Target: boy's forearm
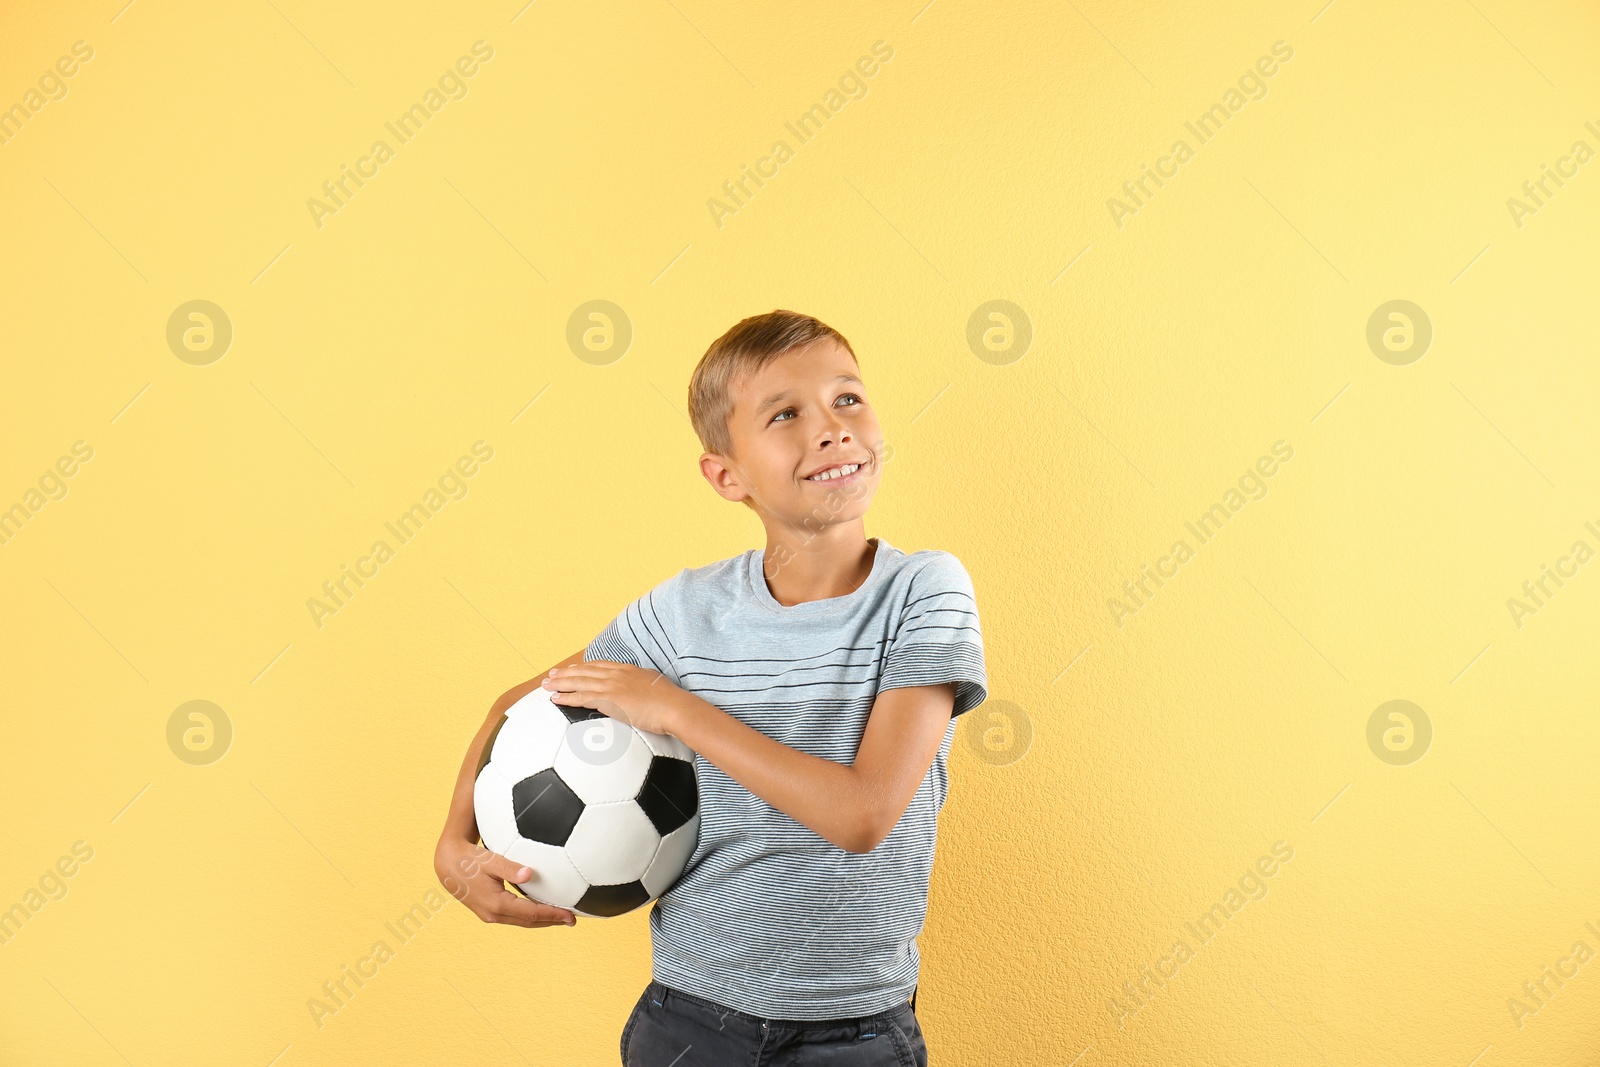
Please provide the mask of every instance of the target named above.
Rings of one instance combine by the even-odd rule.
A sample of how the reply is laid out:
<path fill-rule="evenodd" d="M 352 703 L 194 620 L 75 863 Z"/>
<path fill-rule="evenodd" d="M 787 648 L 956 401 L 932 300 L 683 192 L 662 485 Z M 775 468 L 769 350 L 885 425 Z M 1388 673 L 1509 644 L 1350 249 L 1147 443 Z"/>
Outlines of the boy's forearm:
<path fill-rule="evenodd" d="M 859 851 L 866 832 L 866 805 L 855 768 L 804 753 L 763 734 L 692 693 L 678 689 L 674 697 L 672 734 L 750 791 L 832 843 L 849 851 Z"/>
<path fill-rule="evenodd" d="M 478 837 L 474 806 L 475 781 L 482 751 L 487 741 L 503 711 L 496 711 L 488 717 L 475 736 L 466 753 L 454 788 L 444 829 L 443 834 L 475 841 Z"/>

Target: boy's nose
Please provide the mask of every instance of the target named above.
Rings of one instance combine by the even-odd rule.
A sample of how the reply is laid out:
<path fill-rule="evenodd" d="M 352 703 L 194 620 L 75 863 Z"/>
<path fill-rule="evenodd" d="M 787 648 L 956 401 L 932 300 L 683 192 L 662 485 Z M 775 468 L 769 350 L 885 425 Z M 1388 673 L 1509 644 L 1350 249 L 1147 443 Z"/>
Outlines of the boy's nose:
<path fill-rule="evenodd" d="M 842 444 L 852 440 L 851 435 L 847 427 L 838 416 L 830 416 L 830 421 L 824 424 L 823 430 L 819 437 L 819 444 L 830 442 Z"/>

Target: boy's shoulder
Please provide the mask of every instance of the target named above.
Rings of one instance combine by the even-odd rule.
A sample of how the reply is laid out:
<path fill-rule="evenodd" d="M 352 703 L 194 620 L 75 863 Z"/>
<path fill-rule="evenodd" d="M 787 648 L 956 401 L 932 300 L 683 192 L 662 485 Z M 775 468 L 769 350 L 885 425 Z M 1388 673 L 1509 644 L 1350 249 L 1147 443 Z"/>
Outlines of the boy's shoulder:
<path fill-rule="evenodd" d="M 685 567 L 673 576 L 673 580 L 700 582 L 716 581 L 739 576 L 747 565 L 752 554 L 761 555 L 764 551 L 759 548 L 751 548 L 724 559 L 716 560 L 699 566 Z"/>
<path fill-rule="evenodd" d="M 902 554 L 907 566 L 916 566 L 919 570 L 930 567 L 942 572 L 955 571 L 966 571 L 963 563 L 955 554 L 943 549 L 929 548 Z"/>
<path fill-rule="evenodd" d="M 947 550 L 937 549 L 924 549 L 905 554 L 901 570 L 909 577 L 909 583 L 914 589 L 918 596 L 931 596 L 942 592 L 973 593 L 971 578 L 960 558 Z"/>

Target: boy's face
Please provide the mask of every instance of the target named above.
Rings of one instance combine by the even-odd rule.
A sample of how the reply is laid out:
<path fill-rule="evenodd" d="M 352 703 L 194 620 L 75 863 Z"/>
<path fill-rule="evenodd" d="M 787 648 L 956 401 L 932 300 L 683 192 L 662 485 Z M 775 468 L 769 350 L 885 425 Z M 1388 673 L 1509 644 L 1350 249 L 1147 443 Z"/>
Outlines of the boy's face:
<path fill-rule="evenodd" d="M 810 530 L 862 519 L 879 484 L 883 436 L 851 353 L 828 337 L 774 359 L 757 374 L 740 376 L 729 385 L 732 402 L 729 425 L 734 455 L 702 454 L 701 471 L 720 495 L 731 501 L 748 500 L 767 525 Z M 822 481 L 808 477 L 824 469 L 859 464 L 852 474 Z"/>

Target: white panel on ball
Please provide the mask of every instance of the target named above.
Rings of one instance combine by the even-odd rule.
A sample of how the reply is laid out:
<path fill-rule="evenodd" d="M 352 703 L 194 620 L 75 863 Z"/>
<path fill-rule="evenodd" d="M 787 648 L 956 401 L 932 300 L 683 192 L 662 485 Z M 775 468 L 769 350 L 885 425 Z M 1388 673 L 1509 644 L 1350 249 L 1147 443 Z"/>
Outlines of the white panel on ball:
<path fill-rule="evenodd" d="M 477 824 L 484 845 L 492 851 L 503 854 L 506 847 L 519 838 L 513 807 L 511 783 L 507 782 L 491 762 L 483 768 L 475 782 L 474 791 L 474 805 Z"/>
<path fill-rule="evenodd" d="M 698 811 L 688 822 L 663 838 L 656 855 L 641 880 L 646 892 L 653 898 L 658 897 L 680 877 L 697 845 L 700 816 Z"/>
<path fill-rule="evenodd" d="M 572 910 L 590 886 L 575 867 L 562 848 L 519 838 L 508 847 L 505 855 L 513 861 L 527 866 L 535 872 L 530 880 L 519 885 L 525 893 L 537 901 Z"/>
<path fill-rule="evenodd" d="M 562 742 L 568 722 L 565 716 L 546 700 L 542 706 L 537 702 L 529 703 L 526 696 L 508 711 L 506 720 L 499 730 L 491 754 L 491 761 L 498 764 L 503 774 L 511 781 L 519 781 L 551 767 Z"/>
<path fill-rule="evenodd" d="M 640 879 L 656 853 L 661 839 L 650 820 L 634 800 L 587 806 L 575 825 L 566 845 L 566 852 L 580 873 L 593 885 L 623 884 Z"/>
<path fill-rule="evenodd" d="M 650 750 L 642 741 L 640 734 L 624 723 L 608 718 L 572 723 L 567 729 L 566 738 L 556 755 L 554 766 L 561 779 L 588 805 L 636 799 L 653 757 Z"/>
<path fill-rule="evenodd" d="M 556 710 L 559 714 L 559 708 L 552 699 L 550 691 L 544 689 L 540 686 L 536 686 L 513 703 L 508 710 L 508 714 L 516 714 L 535 713 L 545 709 Z"/>
<path fill-rule="evenodd" d="M 645 742 L 655 755 L 667 756 L 693 762 L 696 754 L 687 745 L 676 737 L 640 730 L 638 734 Z"/>

